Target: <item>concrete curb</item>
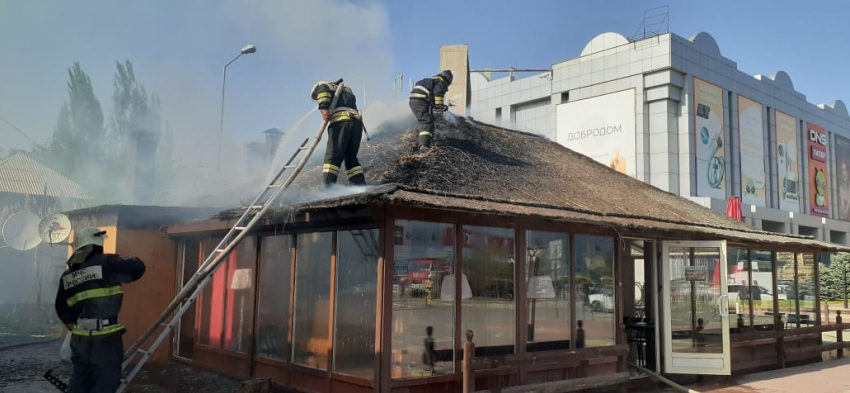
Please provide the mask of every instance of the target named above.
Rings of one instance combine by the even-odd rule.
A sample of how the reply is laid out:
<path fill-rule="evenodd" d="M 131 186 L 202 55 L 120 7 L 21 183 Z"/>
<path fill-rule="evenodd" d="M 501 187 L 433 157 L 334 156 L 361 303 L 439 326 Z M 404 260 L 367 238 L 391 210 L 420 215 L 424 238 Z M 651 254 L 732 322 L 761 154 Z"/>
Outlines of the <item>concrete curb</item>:
<path fill-rule="evenodd" d="M 20 343 L 10 344 L 4 346 L 0 346 L 0 351 L 2 351 L 16 348 L 39 344 L 53 343 L 54 342 L 60 341 L 64 338 L 60 337 L 59 338 L 55 338 L 44 340 L 38 340 Z"/>

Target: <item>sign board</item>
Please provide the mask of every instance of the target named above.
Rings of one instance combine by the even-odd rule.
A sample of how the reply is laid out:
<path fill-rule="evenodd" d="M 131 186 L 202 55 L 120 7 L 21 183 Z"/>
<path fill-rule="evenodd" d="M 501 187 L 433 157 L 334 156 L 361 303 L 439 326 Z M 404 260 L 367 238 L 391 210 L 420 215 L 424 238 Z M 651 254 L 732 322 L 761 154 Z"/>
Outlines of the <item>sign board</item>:
<path fill-rule="evenodd" d="M 707 281 L 707 268 L 704 266 L 685 266 L 685 277 L 686 281 Z"/>

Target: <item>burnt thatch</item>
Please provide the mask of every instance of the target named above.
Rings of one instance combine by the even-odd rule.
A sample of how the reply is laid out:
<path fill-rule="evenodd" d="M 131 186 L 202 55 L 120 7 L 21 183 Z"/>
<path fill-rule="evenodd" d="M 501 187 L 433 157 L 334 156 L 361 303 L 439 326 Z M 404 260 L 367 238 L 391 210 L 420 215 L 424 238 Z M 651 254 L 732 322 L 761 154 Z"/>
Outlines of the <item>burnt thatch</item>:
<path fill-rule="evenodd" d="M 734 240 L 789 244 L 835 249 L 844 247 L 817 241 L 810 237 L 777 234 L 761 231 L 676 195 L 669 193 L 620 173 L 558 144 L 535 135 L 492 126 L 464 118 L 451 117 L 438 123 L 433 149 L 423 154 L 417 154 L 413 130 L 394 130 L 381 132 L 361 147 L 360 160 L 372 188 L 361 193 L 296 204 L 294 210 L 307 210 L 376 203 L 390 203 L 513 216 L 529 216 L 611 226 L 615 228 L 648 229 L 704 235 Z M 303 192 L 318 191 L 322 180 L 320 165 L 311 165 L 301 173 L 295 185 Z"/>

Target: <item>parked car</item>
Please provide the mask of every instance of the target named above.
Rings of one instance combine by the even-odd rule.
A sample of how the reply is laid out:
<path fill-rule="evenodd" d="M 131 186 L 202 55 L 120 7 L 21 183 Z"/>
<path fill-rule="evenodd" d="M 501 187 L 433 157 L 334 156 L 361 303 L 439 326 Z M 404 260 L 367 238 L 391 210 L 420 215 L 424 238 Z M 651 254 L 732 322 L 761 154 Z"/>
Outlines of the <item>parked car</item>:
<path fill-rule="evenodd" d="M 613 295 L 613 289 L 609 288 L 605 288 L 600 290 L 595 291 L 589 295 L 590 306 L 594 312 L 613 312 L 615 303 Z"/>

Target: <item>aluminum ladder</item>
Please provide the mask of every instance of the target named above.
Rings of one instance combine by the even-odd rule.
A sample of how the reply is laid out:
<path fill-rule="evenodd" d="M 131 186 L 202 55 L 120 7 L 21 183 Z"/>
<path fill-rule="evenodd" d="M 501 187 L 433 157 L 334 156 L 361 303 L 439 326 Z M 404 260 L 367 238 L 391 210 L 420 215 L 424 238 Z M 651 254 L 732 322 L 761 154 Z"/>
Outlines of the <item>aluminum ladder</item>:
<path fill-rule="evenodd" d="M 267 186 L 258 195 L 214 249 L 207 257 L 189 281 L 183 287 L 159 317 L 125 353 L 122 372 L 130 366 L 138 354 L 142 356 L 122 381 L 115 393 L 121 393 L 127 388 L 149 358 L 177 325 L 185 312 L 189 309 L 230 253 L 268 210 L 282 193 L 290 185 L 306 164 L 321 139 L 329 121 L 324 121 L 311 145 L 307 147 L 310 137 L 305 140 Z M 336 106 L 339 96 L 336 92 L 341 92 L 344 86 L 341 78 L 330 105 L 331 114 Z M 141 348 L 158 330 L 162 330 L 151 345 L 145 349 Z M 293 166 L 292 162 L 306 149 L 304 156 Z M 289 174 L 283 175 L 291 170 Z"/>

